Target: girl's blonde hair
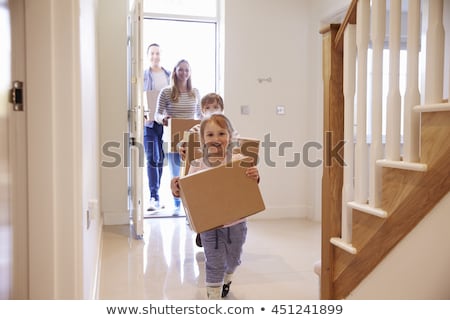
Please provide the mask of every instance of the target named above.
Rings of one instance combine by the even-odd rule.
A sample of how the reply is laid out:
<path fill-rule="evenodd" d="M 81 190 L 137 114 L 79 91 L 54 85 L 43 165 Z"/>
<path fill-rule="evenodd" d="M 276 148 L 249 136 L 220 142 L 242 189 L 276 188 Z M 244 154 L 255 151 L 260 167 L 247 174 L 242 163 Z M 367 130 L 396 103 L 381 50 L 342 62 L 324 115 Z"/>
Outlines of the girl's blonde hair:
<path fill-rule="evenodd" d="M 188 61 L 184 59 L 181 59 L 175 66 L 172 73 L 171 74 L 171 98 L 172 102 L 178 102 L 179 94 L 180 96 L 180 91 L 178 87 L 178 78 L 176 74 L 176 70 L 180 65 L 182 63 L 186 63 L 189 67 L 190 70 L 190 65 Z M 190 76 L 187 81 L 187 88 L 188 92 L 191 97 L 196 97 L 195 93 L 192 89 L 192 85 L 191 76 Z"/>

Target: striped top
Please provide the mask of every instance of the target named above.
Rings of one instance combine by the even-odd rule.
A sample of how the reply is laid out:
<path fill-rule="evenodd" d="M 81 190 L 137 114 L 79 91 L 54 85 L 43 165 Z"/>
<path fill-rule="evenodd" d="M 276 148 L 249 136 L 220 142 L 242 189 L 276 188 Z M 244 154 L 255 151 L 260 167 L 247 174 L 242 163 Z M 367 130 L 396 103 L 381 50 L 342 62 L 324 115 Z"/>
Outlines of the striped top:
<path fill-rule="evenodd" d="M 155 113 L 155 119 L 158 123 L 162 124 L 164 117 L 169 116 L 173 118 L 190 119 L 201 119 L 202 116 L 200 104 L 200 97 L 198 89 L 194 88 L 192 89 L 195 94 L 195 97 L 193 97 L 188 93 L 180 93 L 178 98 L 178 102 L 171 101 L 171 87 L 164 87 L 161 91 L 158 97 L 157 105 Z"/>

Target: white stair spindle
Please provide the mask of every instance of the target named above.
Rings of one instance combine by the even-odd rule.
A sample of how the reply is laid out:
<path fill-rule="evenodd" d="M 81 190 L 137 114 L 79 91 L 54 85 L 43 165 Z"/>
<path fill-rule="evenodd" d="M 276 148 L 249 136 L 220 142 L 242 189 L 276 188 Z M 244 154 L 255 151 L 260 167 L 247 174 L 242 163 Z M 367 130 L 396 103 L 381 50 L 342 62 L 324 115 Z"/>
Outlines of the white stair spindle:
<path fill-rule="evenodd" d="M 352 239 L 352 209 L 346 204 L 353 200 L 354 192 L 353 180 L 354 158 L 354 118 L 356 74 L 356 25 L 348 24 L 344 34 L 344 59 L 343 57 L 344 71 L 343 87 L 344 93 L 344 159 L 345 165 L 343 169 L 342 211 L 341 234 L 341 238 L 346 242 L 350 243 Z"/>
<path fill-rule="evenodd" d="M 445 37 L 443 25 L 443 0 L 429 0 L 429 10 L 427 34 L 426 63 L 425 86 L 425 104 L 441 103 L 443 92 L 443 80 L 444 58 L 444 45 Z"/>
<path fill-rule="evenodd" d="M 420 113 L 413 111 L 414 106 L 420 105 L 419 78 L 419 68 L 420 32 L 420 0 L 408 0 L 408 7 L 407 30 L 407 61 L 406 84 L 404 107 L 404 160 L 407 162 L 419 162 Z"/>
<path fill-rule="evenodd" d="M 369 39 L 370 5 L 370 0 L 359 0 L 357 6 L 357 53 L 358 57 L 357 86 L 357 126 L 355 154 L 355 201 L 359 203 L 366 203 L 368 198 L 368 154 L 366 138 L 366 129 L 367 85 L 367 54 Z"/>
<path fill-rule="evenodd" d="M 372 3 L 371 33 L 372 47 L 373 54 L 372 61 L 372 121 L 371 136 L 370 155 L 369 178 L 369 206 L 374 207 L 379 207 L 381 203 L 381 168 L 376 165 L 376 161 L 382 159 L 383 155 L 382 140 L 382 116 L 383 94 L 383 53 L 386 28 L 386 0 L 379 0 Z"/>
<path fill-rule="evenodd" d="M 389 160 L 400 161 L 400 136 L 401 101 L 401 97 L 399 88 L 400 44 L 401 12 L 401 0 L 390 0 L 389 38 L 389 85 L 387 101 L 387 116 L 386 139 L 386 158 Z"/>

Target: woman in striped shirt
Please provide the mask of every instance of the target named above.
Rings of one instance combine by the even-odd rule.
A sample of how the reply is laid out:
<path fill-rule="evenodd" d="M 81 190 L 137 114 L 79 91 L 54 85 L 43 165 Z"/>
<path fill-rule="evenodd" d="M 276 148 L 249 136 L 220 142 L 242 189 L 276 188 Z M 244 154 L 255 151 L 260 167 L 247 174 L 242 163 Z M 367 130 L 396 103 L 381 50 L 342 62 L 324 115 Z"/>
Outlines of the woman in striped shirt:
<path fill-rule="evenodd" d="M 171 75 L 171 85 L 162 89 L 158 97 L 157 105 L 155 113 L 155 121 L 166 126 L 168 125 L 168 118 L 194 119 L 201 119 L 202 115 L 200 104 L 200 95 L 198 89 L 192 87 L 191 74 L 189 62 L 183 59 L 176 64 Z M 180 175 L 180 156 L 178 152 L 168 152 L 168 160 L 172 178 Z M 176 214 L 180 207 L 180 198 L 174 198 Z"/>

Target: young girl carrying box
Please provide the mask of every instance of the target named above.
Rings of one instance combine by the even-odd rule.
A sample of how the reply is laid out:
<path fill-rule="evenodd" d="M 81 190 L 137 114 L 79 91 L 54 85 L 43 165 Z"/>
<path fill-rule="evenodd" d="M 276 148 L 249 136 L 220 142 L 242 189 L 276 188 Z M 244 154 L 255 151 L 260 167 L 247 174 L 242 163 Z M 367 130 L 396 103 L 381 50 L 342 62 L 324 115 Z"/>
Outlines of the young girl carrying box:
<path fill-rule="evenodd" d="M 242 219 L 222 227 L 200 233 L 206 259 L 205 263 L 206 283 L 207 295 L 208 299 L 220 299 L 228 294 L 232 280 L 233 273 L 240 264 L 241 260 L 242 249 L 246 238 L 247 230 L 247 226 L 246 219 Z M 213 167 L 243 156 L 239 154 L 233 154 L 231 144 L 234 131 L 230 122 L 226 116 L 217 113 L 206 117 L 202 121 L 200 127 L 200 137 L 203 150 L 203 157 L 197 160 L 190 166 L 189 174 Z M 246 169 L 245 173 L 249 178 L 259 182 L 259 173 L 257 168 L 254 166 Z M 171 185 L 172 192 L 175 197 L 180 197 L 179 177 L 172 178 Z"/>

